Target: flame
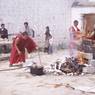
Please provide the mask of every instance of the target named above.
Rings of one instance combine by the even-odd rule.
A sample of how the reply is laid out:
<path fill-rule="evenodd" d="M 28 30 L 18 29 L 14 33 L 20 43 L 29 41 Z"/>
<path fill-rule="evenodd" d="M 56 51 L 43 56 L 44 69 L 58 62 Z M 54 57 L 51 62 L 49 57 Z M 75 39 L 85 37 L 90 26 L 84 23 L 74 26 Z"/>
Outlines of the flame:
<path fill-rule="evenodd" d="M 80 50 L 77 55 L 78 61 L 79 59 L 79 64 L 85 64 L 85 62 L 84 58 L 86 58 L 86 54 L 84 52 L 80 52 Z"/>

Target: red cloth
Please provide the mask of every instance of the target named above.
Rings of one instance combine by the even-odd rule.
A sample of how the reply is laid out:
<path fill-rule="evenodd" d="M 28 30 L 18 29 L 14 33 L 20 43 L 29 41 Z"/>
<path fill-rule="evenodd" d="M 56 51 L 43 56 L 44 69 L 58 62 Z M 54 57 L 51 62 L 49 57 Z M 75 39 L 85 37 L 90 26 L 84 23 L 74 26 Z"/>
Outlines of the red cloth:
<path fill-rule="evenodd" d="M 33 40 L 33 39 L 28 36 L 27 35 L 26 42 L 26 46 L 25 46 L 28 52 L 29 53 L 34 52 L 32 51 L 36 50 L 36 46 L 37 46 Z"/>
<path fill-rule="evenodd" d="M 69 30 L 70 32 L 79 33 L 80 33 L 80 29 L 77 27 L 73 28 L 75 27 L 73 26 L 71 26 Z M 76 30 L 74 29 L 76 28 Z"/>
<path fill-rule="evenodd" d="M 85 37 L 92 40 L 95 40 L 95 35 L 90 36 L 92 37 Z"/>
<path fill-rule="evenodd" d="M 29 53 L 33 51 L 35 48 L 36 50 L 36 44 L 35 43 L 30 37 L 26 36 L 26 38 L 23 38 L 22 35 L 18 35 L 14 40 L 12 46 L 11 54 L 10 59 L 10 64 L 14 64 L 20 62 L 25 62 L 25 47 Z M 21 52 L 21 54 L 18 54 L 16 47 L 16 42 L 19 49 Z M 19 39 L 17 43 L 17 37 Z"/>

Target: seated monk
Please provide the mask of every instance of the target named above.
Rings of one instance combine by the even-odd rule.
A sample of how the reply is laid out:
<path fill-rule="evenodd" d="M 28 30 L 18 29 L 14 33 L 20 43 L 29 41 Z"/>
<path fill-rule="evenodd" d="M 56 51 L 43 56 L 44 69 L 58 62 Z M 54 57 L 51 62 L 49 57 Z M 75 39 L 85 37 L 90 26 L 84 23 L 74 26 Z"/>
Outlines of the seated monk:
<path fill-rule="evenodd" d="M 95 40 L 95 29 L 93 29 L 93 30 L 90 34 L 85 37 L 88 39 Z"/>

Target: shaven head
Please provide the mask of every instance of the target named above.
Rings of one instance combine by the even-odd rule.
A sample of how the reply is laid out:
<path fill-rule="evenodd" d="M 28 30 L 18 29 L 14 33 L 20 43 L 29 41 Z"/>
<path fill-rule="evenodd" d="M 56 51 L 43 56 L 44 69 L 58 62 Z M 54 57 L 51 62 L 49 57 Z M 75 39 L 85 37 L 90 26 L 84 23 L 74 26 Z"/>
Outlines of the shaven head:
<path fill-rule="evenodd" d="M 25 31 L 21 34 L 23 35 L 27 35 L 29 34 Z"/>
<path fill-rule="evenodd" d="M 80 23 L 76 20 L 74 20 L 73 24 L 75 25 L 73 26 L 78 26 L 78 23 Z"/>

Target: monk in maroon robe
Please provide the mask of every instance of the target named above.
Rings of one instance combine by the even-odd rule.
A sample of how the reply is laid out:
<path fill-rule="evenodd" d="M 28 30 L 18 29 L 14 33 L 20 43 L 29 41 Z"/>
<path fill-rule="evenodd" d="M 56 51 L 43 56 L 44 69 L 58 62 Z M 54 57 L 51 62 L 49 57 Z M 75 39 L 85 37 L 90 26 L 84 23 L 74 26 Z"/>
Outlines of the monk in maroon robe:
<path fill-rule="evenodd" d="M 16 36 L 16 38 L 14 38 L 12 46 L 11 54 L 10 59 L 10 66 L 12 66 L 14 64 L 25 62 L 25 47 L 27 49 L 28 53 L 30 53 L 34 51 L 35 49 L 36 51 L 36 45 L 34 41 L 27 35 L 27 32 L 24 32 Z"/>

